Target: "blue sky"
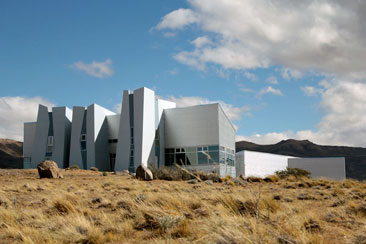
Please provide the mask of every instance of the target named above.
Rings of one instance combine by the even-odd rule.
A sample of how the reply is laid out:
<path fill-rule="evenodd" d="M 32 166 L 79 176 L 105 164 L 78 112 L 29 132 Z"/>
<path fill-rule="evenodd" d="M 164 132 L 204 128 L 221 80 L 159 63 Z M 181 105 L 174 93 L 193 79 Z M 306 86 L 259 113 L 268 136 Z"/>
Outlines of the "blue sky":
<path fill-rule="evenodd" d="M 358 84 L 364 89 L 364 75 L 354 68 L 340 68 L 339 64 L 348 58 L 345 54 L 339 54 L 342 59 L 337 63 L 333 62 L 336 58 L 318 50 L 326 44 L 341 49 L 345 45 L 338 22 L 343 22 L 331 12 L 340 10 L 344 14 L 350 14 L 357 6 L 341 6 L 331 2 L 326 5 L 316 6 L 316 1 L 308 1 L 305 6 L 283 6 L 281 1 L 274 2 L 274 8 L 264 1 L 226 1 L 221 0 L 207 1 L 192 0 L 188 1 L 161 0 L 157 1 L 0 1 L 0 123 L 0 137 L 20 138 L 23 120 L 35 119 L 35 112 L 29 112 L 21 116 L 15 109 L 23 103 L 28 104 L 30 111 L 35 111 L 37 102 L 62 106 L 87 105 L 97 103 L 114 111 L 121 100 L 122 90 L 145 86 L 154 89 L 157 95 L 175 101 L 181 106 L 200 103 L 220 101 L 238 128 L 238 138 L 263 143 L 272 143 L 286 138 L 310 139 L 318 143 L 352 145 L 363 145 L 363 140 L 350 140 L 348 131 L 338 133 L 336 128 L 342 124 L 333 125 L 329 119 L 340 112 L 329 99 L 340 98 L 336 101 L 345 99 L 354 107 L 358 107 L 351 98 L 358 95 L 352 94 L 346 98 L 340 93 L 334 93 L 350 83 L 349 90 L 358 90 L 351 84 Z M 357 30 L 351 30 L 349 45 L 359 44 L 363 53 L 365 48 L 357 42 L 362 39 Z M 291 26 L 278 16 L 278 11 L 283 11 L 288 19 L 295 18 Z M 302 19 L 314 19 L 311 24 L 303 26 Z M 309 35 L 299 41 L 299 30 Z M 9 114 L 12 119 L 19 121 L 16 127 L 5 114 Z M 359 134 L 357 130 L 352 130 L 352 136 Z M 298 15 L 291 15 L 290 11 L 298 11 Z M 354 12 L 355 19 L 363 17 Z M 354 123 L 362 118 L 343 123 Z"/>

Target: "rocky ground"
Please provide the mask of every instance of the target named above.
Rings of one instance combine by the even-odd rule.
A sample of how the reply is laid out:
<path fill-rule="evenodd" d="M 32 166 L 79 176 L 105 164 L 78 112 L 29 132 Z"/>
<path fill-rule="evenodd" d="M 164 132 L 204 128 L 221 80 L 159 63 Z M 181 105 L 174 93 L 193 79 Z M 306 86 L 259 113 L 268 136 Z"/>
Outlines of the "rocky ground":
<path fill-rule="evenodd" d="M 278 243 L 282 244 L 301 243 L 320 243 L 339 244 L 348 243 L 359 244 L 366 243 L 366 183 L 349 180 L 338 182 L 327 180 L 298 179 L 291 177 L 283 180 L 273 177 L 270 182 L 248 182 L 244 180 L 226 178 L 222 183 L 188 181 L 140 181 L 127 174 L 104 174 L 100 172 L 79 170 L 64 171 L 64 179 L 39 179 L 37 170 L 0 170 L 0 243 L 221 243 Z"/>

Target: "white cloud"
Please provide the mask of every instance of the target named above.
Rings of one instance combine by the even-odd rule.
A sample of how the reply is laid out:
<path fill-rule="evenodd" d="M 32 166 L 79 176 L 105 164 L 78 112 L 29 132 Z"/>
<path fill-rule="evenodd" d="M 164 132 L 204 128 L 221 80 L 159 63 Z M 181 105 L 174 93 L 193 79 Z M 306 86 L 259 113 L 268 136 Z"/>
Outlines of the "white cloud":
<path fill-rule="evenodd" d="M 213 42 L 206 36 L 203 36 L 199 37 L 192 41 L 191 43 L 195 45 L 195 47 L 199 48 L 204 46 L 207 45 L 211 44 Z"/>
<path fill-rule="evenodd" d="M 238 136 L 237 139 L 243 139 L 263 144 L 276 143 L 281 140 L 292 138 L 302 140 L 308 139 L 309 140 L 319 144 L 336 145 L 361 146 L 365 148 L 366 142 L 366 115 L 365 111 L 366 97 L 366 84 L 352 81 L 336 81 L 322 93 L 322 99 L 320 103 L 321 108 L 324 109 L 325 114 L 318 125 L 316 130 L 310 130 L 275 132 L 264 134 L 255 134 L 248 136 Z"/>
<path fill-rule="evenodd" d="M 247 71 L 245 71 L 244 74 L 246 77 L 247 78 L 253 81 L 257 81 L 257 78 L 255 74 Z"/>
<path fill-rule="evenodd" d="M 268 86 L 268 87 L 261 89 L 257 94 L 257 98 L 261 98 L 263 95 L 267 94 L 271 94 L 279 96 L 283 96 L 283 95 L 280 89 L 273 88 L 272 86 Z"/>
<path fill-rule="evenodd" d="M 187 25 L 197 22 L 197 18 L 193 10 L 187 9 L 179 9 L 170 13 L 163 17 L 161 21 L 156 27 L 159 30 L 168 28 L 171 29 L 180 29 Z"/>
<path fill-rule="evenodd" d="M 55 105 L 43 98 L 39 97 L 28 98 L 24 97 L 0 97 L 0 138 L 4 138 L 13 139 L 21 141 L 23 140 L 23 134 L 24 122 L 32 122 L 37 120 L 38 105 L 41 104 L 52 108 Z"/>
<path fill-rule="evenodd" d="M 157 26 L 158 29 L 180 29 L 185 26 L 195 24 L 199 30 L 215 36 L 212 46 L 195 46 L 193 51 L 184 50 L 176 55 L 178 61 L 195 66 L 202 67 L 209 63 L 218 64 L 226 68 L 235 69 L 244 69 L 279 65 L 287 68 L 284 72 L 284 77 L 299 77 L 303 71 L 316 70 L 327 73 L 343 74 L 351 72 L 359 72 L 364 73 L 366 69 L 366 46 L 364 42 L 366 35 L 364 29 L 366 5 L 366 1 L 334 1 L 328 0 L 322 1 L 310 0 L 298 2 L 281 0 L 274 1 L 258 0 L 189 0 L 190 8 L 176 10 L 167 14 Z"/>
<path fill-rule="evenodd" d="M 88 64 L 85 63 L 81 61 L 76 62 L 71 65 L 72 68 L 83 71 L 87 74 L 91 76 L 99 78 L 103 78 L 111 76 L 113 72 L 112 60 L 109 58 L 102 62 L 98 62 L 94 61 L 92 63 Z"/>
<path fill-rule="evenodd" d="M 307 97 L 308 96 L 315 96 L 319 95 L 323 93 L 323 89 L 311 86 L 304 86 L 306 87 L 301 87 L 301 89 Z"/>
<path fill-rule="evenodd" d="M 176 36 L 176 33 L 174 32 L 165 32 L 163 35 L 164 37 L 171 38 Z"/>
<path fill-rule="evenodd" d="M 297 79 L 301 78 L 303 75 L 303 73 L 298 70 L 286 68 L 285 68 L 281 70 L 281 74 L 284 79 L 288 80 L 293 79 L 291 78 Z"/>
<path fill-rule="evenodd" d="M 266 81 L 267 83 L 274 84 L 278 84 L 279 83 L 276 77 L 275 76 L 271 76 L 267 78 Z"/>

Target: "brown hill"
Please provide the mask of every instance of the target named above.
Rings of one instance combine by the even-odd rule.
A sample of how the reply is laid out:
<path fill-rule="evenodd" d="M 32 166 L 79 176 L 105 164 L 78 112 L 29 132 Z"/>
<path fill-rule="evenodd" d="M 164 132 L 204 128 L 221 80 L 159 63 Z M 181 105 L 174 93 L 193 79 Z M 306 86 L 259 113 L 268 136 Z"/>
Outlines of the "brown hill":
<path fill-rule="evenodd" d="M 246 141 L 236 142 L 236 151 L 248 150 L 271 153 L 294 156 L 299 157 L 346 157 L 346 174 L 347 178 L 352 178 L 360 180 L 366 179 L 366 148 L 357 147 L 335 146 L 328 146 L 318 145 L 311 142 L 307 140 L 296 140 L 290 139 L 288 140 L 283 140 L 276 144 L 264 145 L 260 145 Z"/>
<path fill-rule="evenodd" d="M 22 151 L 23 143 L 21 142 L 9 139 L 0 139 L 0 168 L 22 168 L 23 166 L 23 160 Z"/>

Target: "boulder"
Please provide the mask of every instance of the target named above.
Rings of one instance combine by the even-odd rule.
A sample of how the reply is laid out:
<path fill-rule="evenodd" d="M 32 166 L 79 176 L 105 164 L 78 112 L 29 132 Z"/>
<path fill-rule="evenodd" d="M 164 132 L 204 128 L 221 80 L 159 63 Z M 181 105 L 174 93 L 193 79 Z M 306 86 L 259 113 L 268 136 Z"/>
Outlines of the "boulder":
<path fill-rule="evenodd" d="M 55 162 L 51 160 L 47 160 L 38 164 L 37 167 L 40 178 L 63 178 L 63 176 L 58 167 L 56 162 Z"/>
<path fill-rule="evenodd" d="M 150 181 L 153 180 L 153 175 L 151 171 L 146 167 L 142 165 L 141 165 L 136 168 L 136 178 L 139 179 L 146 181 Z"/>

